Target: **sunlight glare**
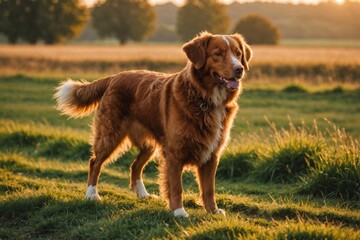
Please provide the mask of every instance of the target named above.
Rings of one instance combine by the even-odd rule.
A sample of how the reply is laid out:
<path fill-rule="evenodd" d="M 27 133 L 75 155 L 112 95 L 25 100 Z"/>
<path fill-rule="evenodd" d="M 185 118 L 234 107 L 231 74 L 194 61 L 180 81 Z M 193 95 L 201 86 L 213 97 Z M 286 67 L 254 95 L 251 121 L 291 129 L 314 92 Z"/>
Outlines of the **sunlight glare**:
<path fill-rule="evenodd" d="M 345 0 L 335 0 L 336 3 L 340 5 L 344 4 Z"/>

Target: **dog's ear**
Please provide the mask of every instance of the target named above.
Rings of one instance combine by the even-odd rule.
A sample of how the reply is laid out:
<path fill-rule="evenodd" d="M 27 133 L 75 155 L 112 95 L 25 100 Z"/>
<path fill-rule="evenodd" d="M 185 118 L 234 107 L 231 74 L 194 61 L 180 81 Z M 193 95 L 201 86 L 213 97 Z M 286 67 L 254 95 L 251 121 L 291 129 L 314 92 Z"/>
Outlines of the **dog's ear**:
<path fill-rule="evenodd" d="M 241 59 L 241 61 L 246 70 L 249 70 L 249 63 L 252 58 L 253 54 L 253 53 L 250 47 L 246 42 L 243 36 L 237 33 L 235 34 L 233 34 L 232 37 L 236 39 L 236 40 L 239 44 L 243 53 Z"/>
<path fill-rule="evenodd" d="M 205 32 L 201 33 L 201 34 L 190 41 L 183 45 L 182 49 L 186 54 L 188 58 L 193 64 L 196 69 L 200 69 L 201 68 L 205 65 L 206 59 L 206 51 L 208 43 L 212 36 L 212 34 Z"/>

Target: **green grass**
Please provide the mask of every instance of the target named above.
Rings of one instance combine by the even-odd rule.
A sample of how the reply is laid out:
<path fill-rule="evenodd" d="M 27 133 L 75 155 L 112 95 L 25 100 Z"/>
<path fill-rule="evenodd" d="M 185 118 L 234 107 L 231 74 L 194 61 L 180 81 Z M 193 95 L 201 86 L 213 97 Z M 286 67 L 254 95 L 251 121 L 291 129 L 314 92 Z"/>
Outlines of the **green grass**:
<path fill-rule="evenodd" d="M 189 172 L 184 175 L 184 204 L 190 215 L 190 219 L 175 219 L 161 199 L 137 200 L 136 195 L 129 188 L 129 168 L 138 151 L 133 148 L 117 161 L 106 166 L 102 172 L 99 189 L 102 198 L 101 202 L 84 201 L 84 193 L 86 189 L 89 129 L 91 117 L 74 120 L 58 115 L 54 107 L 53 94 L 60 77 L 8 76 L 0 79 L 0 239 L 124 239 L 331 239 L 360 239 L 360 179 L 359 145 L 360 125 L 359 120 L 360 110 L 359 92 L 356 88 L 319 86 L 312 88 L 306 84 L 258 87 L 255 83 L 245 82 L 245 90 L 239 101 L 241 107 L 235 122 L 231 141 L 221 160 L 217 174 L 216 192 L 218 205 L 227 211 L 227 218 L 207 214 L 198 203 L 198 189 L 193 175 Z M 150 193 L 159 194 L 156 163 L 152 162 L 144 171 L 144 181 Z M 325 118 L 350 131 L 345 132 L 322 118 Z M 311 124 L 314 118 L 318 120 L 316 124 Z M 265 114 L 270 120 L 264 119 Z"/>
<path fill-rule="evenodd" d="M 289 92 L 287 89 L 293 85 L 284 84 L 279 88 L 271 85 L 265 89 L 262 87 L 258 87 L 258 82 L 245 81 L 244 86 L 245 89 L 239 100 L 240 108 L 239 114 L 235 121 L 235 126 L 232 131 L 232 137 L 235 139 L 241 139 L 241 134 L 245 132 L 251 132 L 269 128 L 265 116 L 276 123 L 280 127 L 288 128 L 289 119 L 286 117 L 290 115 L 292 122 L 296 125 L 301 125 L 302 120 L 308 124 L 312 123 L 315 118 L 318 122 L 318 125 L 321 130 L 325 130 L 329 126 L 326 122 L 321 120 L 325 117 L 332 122 L 339 126 L 344 128 L 353 135 L 360 136 L 360 122 L 353 119 L 360 119 L 360 87 L 357 85 L 351 85 L 346 89 L 339 90 L 339 86 L 335 85 L 331 88 L 321 87 L 303 86 L 299 85 L 304 91 Z M 0 77 L 0 99 L 1 103 L 0 110 L 0 119 L 14 120 L 26 122 L 30 121 L 46 123 L 52 126 L 61 127 L 68 127 L 89 130 L 88 126 L 91 121 L 91 116 L 80 119 L 68 119 L 67 116 L 60 116 L 55 108 L 55 101 L 51 99 L 55 91 L 54 89 L 60 81 L 72 76 L 61 77 L 61 76 L 52 77 L 46 76 L 39 77 L 33 76 L 16 75 Z M 75 75 L 74 79 L 78 79 Z M 86 79 L 90 81 L 94 79 Z"/>

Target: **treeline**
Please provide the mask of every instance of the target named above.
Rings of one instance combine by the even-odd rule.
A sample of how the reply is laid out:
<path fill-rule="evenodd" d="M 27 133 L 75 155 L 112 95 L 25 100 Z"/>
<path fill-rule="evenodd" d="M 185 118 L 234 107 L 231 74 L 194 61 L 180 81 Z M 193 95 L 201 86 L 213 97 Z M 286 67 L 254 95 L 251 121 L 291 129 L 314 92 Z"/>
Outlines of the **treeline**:
<path fill-rule="evenodd" d="M 186 0 L 184 6 L 178 7 L 171 3 L 153 6 L 149 4 L 148 0 L 109 0 L 97 1 L 93 7 L 88 10 L 81 0 L 65 0 L 59 1 L 37 0 L 0 0 L 0 42 L 4 36 L 10 44 L 22 41 L 34 44 L 40 41 L 49 44 L 63 42 L 77 37 L 77 41 L 92 41 L 104 38 L 116 39 L 122 44 L 131 41 L 141 41 L 145 40 L 171 42 L 189 40 L 198 33 L 205 30 L 215 33 L 229 33 L 241 31 L 251 44 L 276 44 L 280 38 L 291 39 L 360 39 L 360 22 L 358 18 L 360 14 L 360 2 L 347 1 L 342 6 L 331 2 L 322 3 L 318 5 L 300 5 L 257 2 L 241 4 L 237 2 L 227 5 L 222 4 L 219 0 Z M 257 40 L 268 39 L 262 43 Z M 265 36 L 265 32 L 270 32 Z M 268 31 L 263 28 L 267 27 Z"/>
<path fill-rule="evenodd" d="M 360 39 L 360 2 L 355 2 L 347 1 L 342 5 L 330 2 L 326 2 L 315 5 L 298 4 L 300 5 L 265 2 L 240 3 L 235 2 L 227 6 L 227 12 L 231 18 L 230 28 L 232 29 L 239 19 L 249 14 L 257 14 L 265 16 L 277 25 L 280 31 L 281 37 L 285 39 Z M 157 25 L 157 31 L 151 40 L 160 41 L 164 38 L 159 37 L 167 32 L 168 40 L 176 39 L 176 18 L 178 7 L 170 2 L 165 4 L 155 6 L 155 10 L 158 14 Z"/>
<path fill-rule="evenodd" d="M 0 33 L 6 36 L 8 42 L 13 44 L 21 40 L 34 44 L 39 41 L 43 41 L 48 44 L 52 44 L 64 41 L 67 39 L 75 37 L 83 28 L 84 24 L 87 20 L 88 12 L 85 6 L 81 4 L 80 0 L 63 0 L 59 1 L 39 0 L 0 0 Z"/>
<path fill-rule="evenodd" d="M 262 2 L 246 3 L 242 4 L 236 3 L 229 5 L 228 12 L 232 19 L 236 21 L 239 17 L 251 13 L 256 13 L 264 16 L 272 20 L 279 28 L 283 38 L 292 39 L 319 38 L 342 39 L 360 39 L 360 23 L 359 19 L 360 13 L 360 2 L 353 2 L 347 1 L 342 5 L 330 2 L 326 2 L 316 5 L 312 5 L 298 4 L 300 5 L 269 3 Z"/>

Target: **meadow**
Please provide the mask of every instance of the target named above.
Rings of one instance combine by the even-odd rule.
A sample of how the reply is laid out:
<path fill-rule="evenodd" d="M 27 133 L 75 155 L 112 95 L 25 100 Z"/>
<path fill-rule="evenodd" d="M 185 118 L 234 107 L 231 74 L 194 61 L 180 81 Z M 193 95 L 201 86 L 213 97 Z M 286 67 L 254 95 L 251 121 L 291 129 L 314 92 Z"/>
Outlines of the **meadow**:
<path fill-rule="evenodd" d="M 114 163 L 106 165 L 101 176 L 99 190 L 103 201 L 96 203 L 83 200 L 86 186 L 91 116 L 74 120 L 57 114 L 52 96 L 58 83 L 67 78 L 91 80 L 129 68 L 143 68 L 170 72 L 179 70 L 187 63 L 179 45 L 130 45 L 126 47 L 92 46 L 35 46 L 8 46 L 2 45 L 0 52 L 0 239 L 170 239 L 360 239 L 360 114 L 360 48 L 284 47 L 254 47 L 254 60 L 247 78 L 243 83 L 244 91 L 239 100 L 240 108 L 232 130 L 231 140 L 221 159 L 218 170 L 216 188 L 218 205 L 227 211 L 226 218 L 206 213 L 198 203 L 197 184 L 191 172 L 184 173 L 184 204 L 191 216 L 187 219 L 175 219 L 161 199 L 137 200 L 136 195 L 129 188 L 129 167 L 137 152 L 134 148 Z M 158 194 L 157 177 L 157 164 L 160 160 L 156 158 L 145 170 L 144 181 L 150 193 Z"/>
<path fill-rule="evenodd" d="M 115 46 L 80 45 L 58 46 L 30 46 L 22 45 L 9 47 L 5 45 L 0 45 L 0 70 L 4 73 L 42 74 L 46 73 L 52 75 L 56 73 L 68 75 L 76 74 L 81 77 L 94 76 L 94 74 L 115 73 L 119 70 L 144 68 L 161 71 L 170 72 L 182 70 L 186 62 L 186 57 L 180 45 L 168 45 L 149 44 L 145 45 L 130 45 L 125 47 Z M 360 78 L 360 48 L 350 47 L 345 48 L 337 47 L 299 47 L 279 46 L 275 47 L 255 46 L 251 72 L 249 74 L 250 79 L 283 79 L 290 78 L 290 81 L 305 79 L 312 82 L 354 82 Z"/>

